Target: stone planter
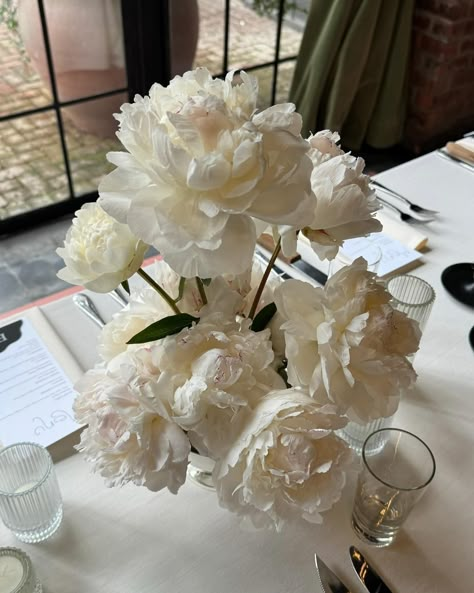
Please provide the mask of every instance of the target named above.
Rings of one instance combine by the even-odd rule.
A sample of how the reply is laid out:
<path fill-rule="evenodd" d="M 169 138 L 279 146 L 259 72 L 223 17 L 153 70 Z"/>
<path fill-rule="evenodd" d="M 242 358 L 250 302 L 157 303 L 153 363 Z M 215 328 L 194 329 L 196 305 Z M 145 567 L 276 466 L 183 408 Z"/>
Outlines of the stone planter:
<path fill-rule="evenodd" d="M 127 86 L 124 56 L 120 0 L 44 0 L 58 93 L 60 101 L 67 101 L 101 93 Z M 197 44 L 199 23 L 197 0 L 181 0 L 171 13 L 172 74 L 181 73 L 191 68 Z M 80 130 L 102 137 L 113 137 L 117 128 L 117 123 L 111 115 L 118 112 L 121 104 L 128 99 L 123 93 L 94 101 L 90 101 L 65 108 L 64 115 Z M 50 83 L 37 0 L 19 0 L 17 10 L 20 34 L 28 56 L 44 83 L 49 87 Z"/>

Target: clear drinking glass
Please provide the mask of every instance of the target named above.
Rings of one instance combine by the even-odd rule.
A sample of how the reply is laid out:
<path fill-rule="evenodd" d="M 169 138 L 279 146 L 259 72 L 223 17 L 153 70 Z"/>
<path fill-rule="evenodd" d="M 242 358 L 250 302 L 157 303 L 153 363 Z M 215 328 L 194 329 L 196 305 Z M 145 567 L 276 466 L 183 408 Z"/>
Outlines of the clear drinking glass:
<path fill-rule="evenodd" d="M 393 542 L 399 530 L 406 520 L 410 512 L 425 491 L 435 474 L 435 459 L 430 449 L 419 437 L 405 430 L 393 428 L 387 428 L 372 433 L 365 441 L 362 452 L 363 468 L 359 475 L 352 516 L 352 526 L 359 538 L 367 543 L 379 546 L 386 546 Z M 373 440 L 384 445 L 373 447 Z"/>
<path fill-rule="evenodd" d="M 340 248 L 336 257 L 329 262 L 328 277 L 333 275 L 343 267 L 351 265 L 353 261 L 359 257 L 361 257 L 365 259 L 367 263 L 367 270 L 374 273 L 377 273 L 382 257 L 382 251 L 377 245 L 368 239 L 357 239 L 357 243 L 355 246 L 351 245 L 350 253 L 344 250 L 344 247 Z"/>
<path fill-rule="evenodd" d="M 350 422 L 343 428 L 337 431 L 336 434 L 346 442 L 357 455 L 361 455 L 364 443 L 370 434 L 381 429 L 390 427 L 394 419 L 394 415 L 386 418 L 380 418 L 372 421 L 366 424 L 359 424 L 355 422 Z M 383 439 L 382 435 L 378 440 L 374 439 L 370 442 L 372 448 L 369 452 L 375 451 L 383 446 Z"/>
<path fill-rule="evenodd" d="M 193 481 L 208 490 L 215 490 L 215 487 L 213 479 L 213 470 L 215 465 L 215 461 L 208 457 L 194 452 L 190 452 L 189 456 L 188 475 Z"/>
<path fill-rule="evenodd" d="M 51 457 L 48 451 L 40 445 L 33 443 L 17 443 L 9 446 L 0 451 L 0 515 L 6 527 L 11 530 L 18 539 L 24 542 L 33 543 L 42 541 L 54 534 L 61 524 L 63 513 L 62 500 Z"/>
<path fill-rule="evenodd" d="M 423 332 L 432 309 L 436 295 L 434 290 L 429 283 L 419 277 L 411 275 L 398 275 L 389 279 L 386 284 L 386 288 L 391 296 L 391 304 L 393 308 L 403 312 L 410 318 L 418 322 L 421 330 Z"/>

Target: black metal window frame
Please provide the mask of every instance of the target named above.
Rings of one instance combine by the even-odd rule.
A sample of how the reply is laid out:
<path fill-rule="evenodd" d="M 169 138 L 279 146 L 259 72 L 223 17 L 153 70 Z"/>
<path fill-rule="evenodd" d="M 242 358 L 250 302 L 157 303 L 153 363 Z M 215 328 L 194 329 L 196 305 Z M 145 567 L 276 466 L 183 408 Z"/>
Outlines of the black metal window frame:
<path fill-rule="evenodd" d="M 171 76 L 170 64 L 171 44 L 169 26 L 169 0 L 121 0 L 124 47 L 126 71 L 128 86 L 67 101 L 61 101 L 58 95 L 57 85 L 44 0 L 37 0 L 50 79 L 52 102 L 47 105 L 0 116 L 0 123 L 10 120 L 47 112 L 54 112 L 56 118 L 69 194 L 67 198 L 57 203 L 13 216 L 0 222 L 0 236 L 14 233 L 67 215 L 81 207 L 84 203 L 97 200 L 98 195 L 97 190 L 75 197 L 73 181 L 62 114 L 62 109 L 78 104 L 101 99 L 126 92 L 131 102 L 136 94 L 146 94 L 155 81 L 167 86 Z M 280 64 L 296 60 L 296 56 L 280 57 L 282 27 L 284 16 L 285 0 L 279 0 L 276 31 L 274 59 L 263 63 L 244 65 L 241 69 L 249 72 L 273 66 L 271 104 L 275 103 L 278 81 L 278 71 Z M 223 57 L 222 72 L 216 76 L 223 78 L 228 71 L 231 6 L 231 0 L 225 0 Z"/>

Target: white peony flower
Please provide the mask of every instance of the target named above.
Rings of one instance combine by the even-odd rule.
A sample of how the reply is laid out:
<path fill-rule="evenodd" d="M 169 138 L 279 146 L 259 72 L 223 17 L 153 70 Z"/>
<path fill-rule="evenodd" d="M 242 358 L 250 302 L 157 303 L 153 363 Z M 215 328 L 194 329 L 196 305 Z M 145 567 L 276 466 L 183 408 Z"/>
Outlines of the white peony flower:
<path fill-rule="evenodd" d="M 311 148 L 309 155 L 313 163 L 313 170 L 311 176 L 311 185 L 316 198 L 316 207 L 312 221 L 303 232 L 311 242 L 313 248 L 320 258 L 334 259 L 344 240 L 356 237 L 366 236 L 382 229 L 382 225 L 373 215 L 380 207 L 374 192 L 369 185 L 369 176 L 362 174 L 365 164 L 363 158 L 357 158 L 337 147 L 339 135 L 326 130 L 308 138 Z"/>
<path fill-rule="evenodd" d="M 119 486 L 129 482 L 144 486 L 153 491 L 157 491 L 167 487 L 172 493 L 176 493 L 185 481 L 190 444 L 186 434 L 170 419 L 165 405 L 153 399 L 153 410 L 146 401 L 146 382 L 142 373 L 144 368 L 143 364 L 138 364 L 139 372 L 131 357 L 122 356 L 120 361 L 115 359 L 116 365 L 107 367 L 101 366 L 87 372 L 76 386 L 78 393 L 74 405 L 75 418 L 79 423 L 88 425 L 81 434 L 81 441 L 77 448 L 84 453 L 85 457 L 104 478 L 108 486 Z"/>
<path fill-rule="evenodd" d="M 243 315 L 248 316 L 252 304 L 261 281 L 267 265 L 255 258 L 252 263 L 251 267 L 242 274 L 235 276 L 225 274 L 224 277 L 231 289 L 241 295 L 242 299 L 238 313 Z M 282 279 L 272 270 L 265 285 L 257 307 L 257 313 L 265 306 L 274 300 L 273 295 L 275 288 L 282 283 Z"/>
<path fill-rule="evenodd" d="M 305 223 L 302 233 L 310 240 L 312 248 L 321 259 L 334 259 L 344 240 L 356 237 L 366 236 L 382 229 L 382 225 L 373 215 L 380 207 L 374 192 L 369 185 L 369 176 L 362 174 L 365 164 L 363 159 L 344 152 L 338 145 L 339 135 L 328 130 L 323 130 L 308 139 L 311 148 L 309 154 L 313 164 L 311 179 L 311 186 L 316 198 L 311 221 Z M 296 251 L 296 238 L 295 229 L 281 229 L 283 253 L 293 255 Z"/>
<path fill-rule="evenodd" d="M 208 284 L 204 288 L 207 300 L 207 308 L 203 310 L 205 306 L 202 296 L 200 292 L 195 278 L 186 278 L 180 299 L 177 303 L 181 311 L 197 316 L 209 309 L 213 310 L 217 309 L 230 315 L 237 313 L 242 308 L 242 297 L 221 277 L 216 277 Z M 179 286 L 181 278 L 163 259 L 155 262 L 153 277 L 162 288 L 170 295 L 174 298 L 178 298 L 179 292 Z"/>
<path fill-rule="evenodd" d="M 390 297 L 383 285 L 376 282 L 375 275 L 366 271 L 366 261 L 359 257 L 351 266 L 343 268 L 329 279 L 324 289 L 294 280 L 287 281 L 275 291 L 275 300 L 279 312 L 285 321 L 282 326 L 285 334 L 289 384 L 308 387 L 311 395 L 318 401 L 335 403 L 341 413 L 346 413 L 351 420 L 361 423 L 392 415 L 398 407 L 401 390 L 410 387 L 416 378 L 416 374 L 406 357 L 417 350 L 420 337 L 420 331 L 418 325 L 388 304 Z"/>
<path fill-rule="evenodd" d="M 135 349 L 141 346 L 126 344 L 131 338 L 153 323 L 172 314 L 168 305 L 158 293 L 152 287 L 144 287 L 137 291 L 132 290 L 129 304 L 113 315 L 112 319 L 103 327 L 99 336 L 98 349 L 101 359 L 107 362 L 128 349 Z"/>
<path fill-rule="evenodd" d="M 219 501 L 222 506 L 244 517 L 257 528 L 268 527 L 281 531 L 289 520 L 300 519 L 319 524 L 322 520 L 321 513 L 331 508 L 339 499 L 346 480 L 346 472 L 352 467 L 352 455 L 347 445 L 332 432 L 343 427 L 347 420 L 336 414 L 333 405 L 320 406 L 304 392 L 297 389 L 287 389 L 269 393 L 251 413 L 241 432 L 225 456 L 215 467 L 215 479 Z"/>
<path fill-rule="evenodd" d="M 132 337 L 153 323 L 172 314 L 169 306 L 157 292 L 148 285 L 137 290 L 132 287 L 132 291 L 128 305 L 118 312 L 114 314 L 112 320 L 105 325 L 100 334 L 98 350 L 101 357 L 104 361 L 108 361 L 127 349 L 136 349 L 138 345 L 126 344 Z M 217 309 L 231 317 L 243 309 L 243 300 L 240 294 L 231 288 L 223 278 L 216 278 L 205 288 L 208 304 L 205 306 L 197 286 L 195 279 L 188 279 L 185 283 L 182 297 L 178 304 L 181 311 L 198 317 L 202 314 Z M 162 260 L 155 263 L 153 277 L 164 290 L 173 298 L 177 298 L 179 293 L 179 285 L 180 277 Z"/>
<path fill-rule="evenodd" d="M 230 320 L 220 313 L 212 313 L 201 319 L 198 324 L 175 335 L 166 337 L 158 343 L 150 345 L 155 363 L 161 373 L 156 383 L 156 391 L 170 402 L 173 419 L 184 429 L 188 431 L 192 443 L 203 453 L 218 457 L 229 445 L 238 427 L 240 411 L 252 406 L 270 390 L 284 386 L 282 379 L 271 367 L 273 356 L 268 329 L 257 333 L 249 330 L 250 320 Z"/>
<path fill-rule="evenodd" d="M 140 268 L 148 246 L 134 236 L 127 225 L 119 223 L 109 215 L 96 203 L 87 203 L 78 211 L 66 236 L 64 248 L 58 248 L 56 252 L 62 257 L 66 266 L 57 273 L 58 277 L 72 284 L 82 285 L 96 292 L 108 292 L 130 277 Z"/>
<path fill-rule="evenodd" d="M 143 240 L 155 246 L 179 276 L 209 278 L 227 273 L 238 274 L 249 268 L 256 240 L 255 218 L 273 224 L 304 225 L 311 213 L 313 202 L 310 185 L 311 160 L 307 157 L 308 145 L 300 136 L 301 118 L 290 104 L 276 105 L 260 113 L 255 112 L 257 92 L 255 80 L 241 72 L 239 84 L 234 84 L 234 73 L 229 73 L 224 81 L 212 78 L 207 69 L 199 68 L 172 80 L 167 88 L 154 84 L 148 97 L 136 97 L 134 104 L 125 104 L 117 118 L 120 124 L 118 136 L 127 152 L 109 153 L 108 158 L 117 168 L 103 179 L 99 188 L 101 206 L 119 221 L 126 224 Z"/>

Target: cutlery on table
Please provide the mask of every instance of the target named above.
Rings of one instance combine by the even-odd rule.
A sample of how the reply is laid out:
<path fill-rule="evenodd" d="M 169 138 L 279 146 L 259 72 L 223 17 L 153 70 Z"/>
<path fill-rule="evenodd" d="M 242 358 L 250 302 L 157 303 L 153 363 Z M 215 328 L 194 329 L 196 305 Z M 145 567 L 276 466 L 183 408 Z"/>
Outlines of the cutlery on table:
<path fill-rule="evenodd" d="M 396 198 L 406 203 L 409 209 L 420 214 L 433 215 L 437 214 L 439 211 L 427 209 L 416 204 L 407 199 L 406 197 L 396 191 L 389 188 L 381 183 L 377 180 L 371 178 L 370 183 L 376 187 L 386 192 Z"/>
<path fill-rule="evenodd" d="M 327 280 L 327 275 L 308 264 L 303 263 L 303 265 L 311 267 L 311 275 L 298 267 L 297 264 L 300 262 L 295 262 L 291 264 L 288 264 L 277 258 L 277 259 L 273 266 L 273 271 L 280 277 L 285 280 L 291 278 L 314 284 L 315 282 L 319 284 L 324 285 Z M 256 258 L 267 267 L 270 258 L 261 250 L 257 247 L 255 253 Z"/>
<path fill-rule="evenodd" d="M 387 201 L 382 198 L 377 193 L 377 199 L 385 206 L 397 212 L 401 220 L 409 224 L 413 224 L 426 223 L 435 220 L 434 217 L 428 217 L 417 214 L 418 215 L 409 214 L 403 211 L 398 208 L 392 203 Z"/>
<path fill-rule="evenodd" d="M 121 290 L 117 287 L 113 291 L 109 292 L 109 295 L 117 302 L 122 306 L 125 306 L 129 304 L 129 302 L 123 291 Z"/>
<path fill-rule="evenodd" d="M 458 165 L 465 169 L 466 169 L 472 172 L 474 171 L 474 164 L 469 164 L 469 162 L 454 155 L 449 153 L 445 148 L 441 148 L 436 151 L 437 155 Z"/>
<path fill-rule="evenodd" d="M 72 298 L 73 302 L 80 310 L 100 327 L 102 328 L 105 324 L 105 322 L 97 310 L 93 302 L 86 294 L 82 293 L 75 293 Z"/>
<path fill-rule="evenodd" d="M 353 567 L 360 580 L 365 586 L 369 593 L 391 593 L 391 591 L 374 569 L 369 564 L 361 552 L 352 545 L 349 549 L 349 551 Z"/>
<path fill-rule="evenodd" d="M 320 585 L 324 593 L 351 593 L 351 592 L 333 571 L 315 554 L 314 558 L 315 560 L 316 571 L 319 578 Z"/>

